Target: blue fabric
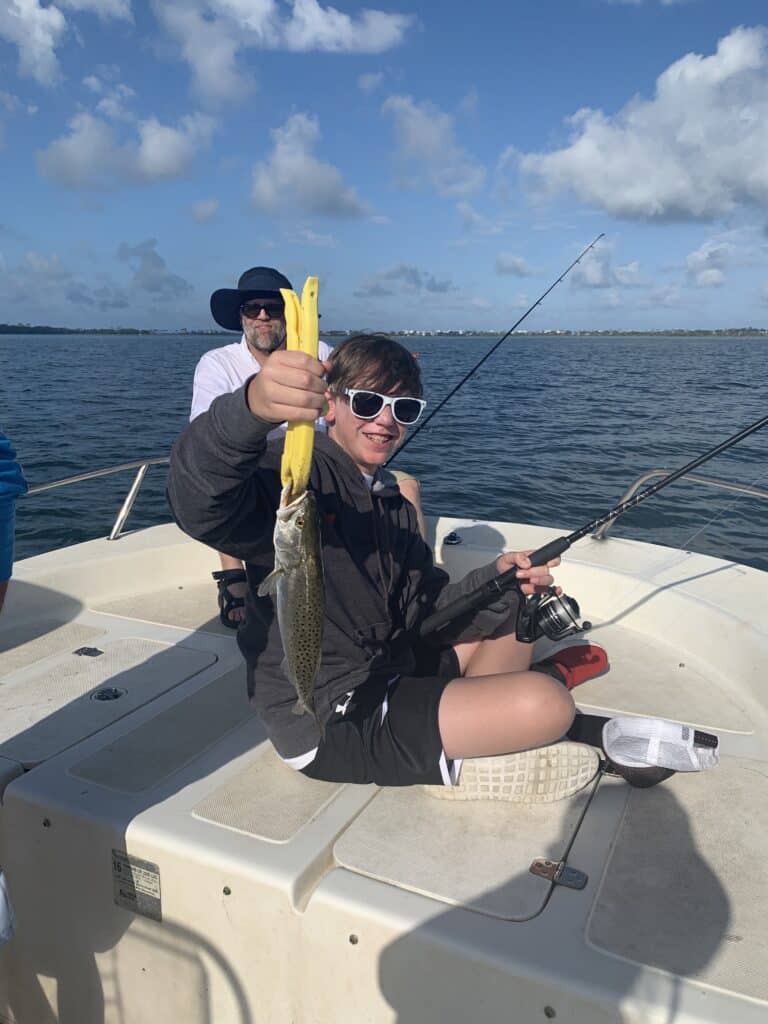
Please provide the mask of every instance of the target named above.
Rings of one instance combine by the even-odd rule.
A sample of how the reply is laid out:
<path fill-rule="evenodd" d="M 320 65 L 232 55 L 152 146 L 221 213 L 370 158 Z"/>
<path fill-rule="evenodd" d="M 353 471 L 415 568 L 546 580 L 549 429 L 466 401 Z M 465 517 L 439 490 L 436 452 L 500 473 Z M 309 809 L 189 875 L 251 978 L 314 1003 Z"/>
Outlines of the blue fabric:
<path fill-rule="evenodd" d="M 0 581 L 5 581 L 11 578 L 13 561 L 15 513 L 16 498 L 27 491 L 27 484 L 16 458 L 15 451 L 5 435 L 0 432 Z"/>

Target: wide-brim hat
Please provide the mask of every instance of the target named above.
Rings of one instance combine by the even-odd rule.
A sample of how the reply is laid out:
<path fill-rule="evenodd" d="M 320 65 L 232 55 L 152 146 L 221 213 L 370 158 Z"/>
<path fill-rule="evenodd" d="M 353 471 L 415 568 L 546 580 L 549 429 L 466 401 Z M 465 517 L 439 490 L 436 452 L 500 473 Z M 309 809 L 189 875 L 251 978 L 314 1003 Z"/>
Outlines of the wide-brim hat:
<path fill-rule="evenodd" d="M 213 318 L 222 327 L 228 330 L 241 331 L 240 307 L 251 298 L 263 298 L 277 295 L 280 298 L 280 288 L 292 290 L 292 286 L 289 280 L 275 269 L 267 267 L 254 267 L 244 272 L 239 279 L 236 289 L 219 289 L 212 294 L 210 300 L 210 307 Z"/>

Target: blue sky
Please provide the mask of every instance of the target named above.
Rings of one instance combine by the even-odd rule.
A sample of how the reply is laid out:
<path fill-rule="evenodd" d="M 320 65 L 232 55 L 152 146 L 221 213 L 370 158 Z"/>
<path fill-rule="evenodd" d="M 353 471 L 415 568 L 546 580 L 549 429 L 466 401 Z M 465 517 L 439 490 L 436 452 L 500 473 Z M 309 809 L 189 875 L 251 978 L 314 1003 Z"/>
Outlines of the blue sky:
<path fill-rule="evenodd" d="M 0 0 L 0 153 L 4 185 L 0 221 L 0 321 L 92 326 L 210 329 L 209 295 L 255 264 L 273 265 L 289 275 L 298 291 L 307 273 L 319 275 L 323 326 L 341 328 L 507 328 L 599 232 L 607 237 L 527 321 L 529 328 L 636 329 L 766 326 L 768 310 L 768 9 L 756 0 L 484 0 L 469 5 L 449 0 L 325 4 L 308 0 Z"/>

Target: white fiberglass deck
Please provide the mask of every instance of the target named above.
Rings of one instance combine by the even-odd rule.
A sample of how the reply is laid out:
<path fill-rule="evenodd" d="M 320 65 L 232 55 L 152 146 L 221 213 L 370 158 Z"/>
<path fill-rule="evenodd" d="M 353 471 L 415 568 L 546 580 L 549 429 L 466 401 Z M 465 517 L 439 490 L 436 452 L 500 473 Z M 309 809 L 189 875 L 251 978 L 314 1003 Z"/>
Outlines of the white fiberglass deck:
<path fill-rule="evenodd" d="M 169 526 L 40 556 L 21 565 L 0 624 L 0 786 L 0 852 L 18 917 L 17 936 L 0 951 L 0 1020 L 29 1024 L 141 1024 L 157 1018 L 203 1024 L 478 1021 L 561 1019 L 580 1024 L 611 1022 L 765 1021 L 768 1010 L 768 876 L 768 703 L 764 680 L 768 658 L 768 575 L 696 555 L 624 541 L 582 542 L 569 552 L 557 576 L 610 654 L 611 671 L 574 692 L 583 708 L 669 716 L 721 733 L 724 763 L 709 775 L 678 776 L 651 791 L 631 791 L 622 781 L 605 776 L 569 802 L 536 808 L 435 801 L 419 790 L 391 791 L 311 782 L 280 764 L 246 702 L 243 668 L 233 635 L 216 621 L 213 554 Z M 437 554 L 457 576 L 506 547 L 538 546 L 557 532 L 505 523 L 437 522 Z M 564 857 L 589 878 L 581 891 L 556 887 L 529 872 L 532 859 Z M 126 692 L 113 700 L 93 701 L 93 691 L 107 686 Z M 451 529 L 464 537 L 456 548 L 440 543 Z"/>

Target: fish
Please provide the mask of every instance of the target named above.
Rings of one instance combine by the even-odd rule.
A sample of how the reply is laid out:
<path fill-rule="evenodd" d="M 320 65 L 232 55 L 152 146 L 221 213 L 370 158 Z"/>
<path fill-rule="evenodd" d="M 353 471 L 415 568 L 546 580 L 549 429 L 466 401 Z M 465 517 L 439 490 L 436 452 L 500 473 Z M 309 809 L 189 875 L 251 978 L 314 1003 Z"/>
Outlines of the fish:
<path fill-rule="evenodd" d="M 290 484 L 283 488 L 280 507 L 276 511 L 274 535 L 275 567 L 258 588 L 259 596 L 274 595 L 278 623 L 285 656 L 282 668 L 295 689 L 297 700 L 291 711 L 296 714 L 311 713 L 324 736 L 324 729 L 317 716 L 314 701 L 314 688 L 320 665 L 325 605 L 324 578 L 319 523 L 315 495 L 308 489 L 296 499 L 289 502 Z"/>

